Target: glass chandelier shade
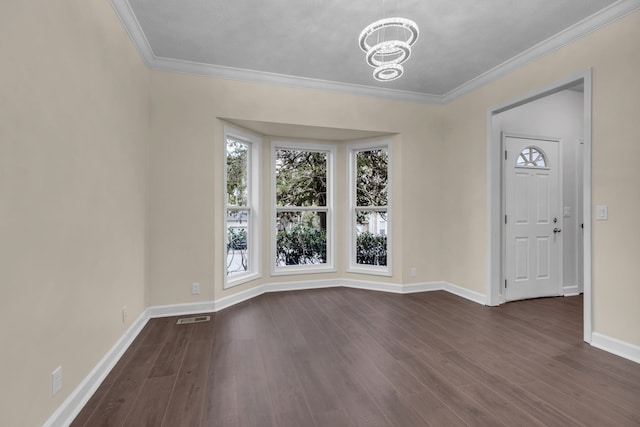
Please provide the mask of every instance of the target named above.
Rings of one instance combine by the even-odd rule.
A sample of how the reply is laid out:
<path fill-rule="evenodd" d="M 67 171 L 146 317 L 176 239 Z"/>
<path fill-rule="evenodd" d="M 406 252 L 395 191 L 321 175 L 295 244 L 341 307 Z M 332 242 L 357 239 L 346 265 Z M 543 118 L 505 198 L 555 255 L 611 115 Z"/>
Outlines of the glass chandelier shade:
<path fill-rule="evenodd" d="M 407 61 L 411 54 L 411 46 L 418 40 L 419 30 L 415 22 L 404 18 L 395 17 L 381 19 L 369 25 L 360 33 L 359 40 L 360 47 L 366 54 L 366 62 L 374 68 L 373 77 L 379 81 L 389 81 L 397 79 L 402 75 L 404 70 L 401 64 Z M 395 36 L 403 39 L 392 38 Z"/>

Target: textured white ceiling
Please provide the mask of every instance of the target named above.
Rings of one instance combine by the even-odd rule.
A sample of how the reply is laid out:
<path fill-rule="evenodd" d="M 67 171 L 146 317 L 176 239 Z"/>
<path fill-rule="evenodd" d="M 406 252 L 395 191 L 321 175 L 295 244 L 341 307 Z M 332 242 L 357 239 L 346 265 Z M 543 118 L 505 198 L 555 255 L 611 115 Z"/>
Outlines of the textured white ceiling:
<path fill-rule="evenodd" d="M 117 10 L 118 3 L 125 4 L 136 18 L 125 22 L 133 34 L 139 33 L 147 44 L 138 49 L 150 49 L 153 60 L 161 62 L 166 59 L 231 68 L 226 75 L 231 78 L 236 70 L 245 80 L 254 71 L 344 84 L 386 89 L 442 97 L 524 52 L 572 27 L 589 17 L 601 15 L 621 3 L 638 8 L 640 2 L 635 0 L 457 0 L 384 0 L 384 17 L 399 16 L 415 20 L 421 32 L 410 59 L 405 65 L 405 75 L 397 81 L 383 83 L 375 80 L 356 39 L 365 26 L 382 16 L 381 0 L 111 0 Z"/>

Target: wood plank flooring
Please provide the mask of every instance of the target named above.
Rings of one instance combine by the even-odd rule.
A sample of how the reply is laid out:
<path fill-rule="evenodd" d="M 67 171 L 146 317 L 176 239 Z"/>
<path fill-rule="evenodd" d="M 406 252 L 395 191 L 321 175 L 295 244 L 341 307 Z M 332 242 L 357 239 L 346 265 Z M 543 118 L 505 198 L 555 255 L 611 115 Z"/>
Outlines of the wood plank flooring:
<path fill-rule="evenodd" d="M 166 427 L 231 426 L 640 426 L 640 365 L 591 347 L 582 341 L 582 297 L 540 299 L 509 303 L 499 307 L 485 307 L 444 292 L 399 295 L 344 288 L 266 294 L 212 315 L 212 322 L 176 325 L 176 318 L 152 319 L 74 421 L 72 427 L 121 426 L 162 426 Z"/>

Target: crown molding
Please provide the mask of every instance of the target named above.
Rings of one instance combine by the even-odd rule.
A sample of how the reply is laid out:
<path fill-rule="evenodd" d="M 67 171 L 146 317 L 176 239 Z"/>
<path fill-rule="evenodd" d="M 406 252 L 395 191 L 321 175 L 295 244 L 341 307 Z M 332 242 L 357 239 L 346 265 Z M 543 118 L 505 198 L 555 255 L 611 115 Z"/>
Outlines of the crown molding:
<path fill-rule="evenodd" d="M 369 96 L 402 101 L 433 104 L 441 104 L 443 97 L 429 94 L 359 85 L 302 77 L 222 66 L 154 56 L 149 65 L 151 69 L 163 71 L 203 75 L 222 79 L 261 83 L 287 87 L 336 92 L 352 95 Z"/>
<path fill-rule="evenodd" d="M 268 84 L 280 86 L 325 91 L 403 101 L 430 104 L 446 104 L 556 50 L 640 9 L 640 0 L 620 0 L 495 67 L 472 79 L 443 95 L 397 90 L 279 74 L 159 57 L 155 55 L 130 5 L 128 0 L 109 0 L 112 6 L 146 65 L 154 70 L 210 76 L 216 78 Z"/>
<path fill-rule="evenodd" d="M 128 0 L 110 0 L 112 7 L 116 13 L 141 57 L 144 63 L 151 69 L 155 56 L 146 36 L 142 30 L 141 26 L 130 5 Z"/>
<path fill-rule="evenodd" d="M 442 97 L 442 103 L 446 104 L 507 74 L 598 30 L 640 9 L 640 0 L 620 0 L 547 39 L 480 75 L 470 80 L 449 92 Z"/>

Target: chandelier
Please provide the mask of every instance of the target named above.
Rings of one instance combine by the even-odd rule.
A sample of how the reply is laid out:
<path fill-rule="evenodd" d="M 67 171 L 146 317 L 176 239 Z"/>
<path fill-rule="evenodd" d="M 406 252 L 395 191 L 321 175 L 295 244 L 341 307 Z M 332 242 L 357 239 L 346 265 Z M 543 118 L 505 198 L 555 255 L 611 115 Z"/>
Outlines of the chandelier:
<path fill-rule="evenodd" d="M 415 22 L 404 18 L 395 17 L 393 18 L 384 18 L 376 21 L 364 28 L 359 37 L 360 48 L 366 53 L 366 60 L 369 65 L 374 68 L 373 77 L 379 81 L 391 81 L 401 77 L 404 71 L 402 64 L 408 60 L 411 54 L 411 48 L 418 38 L 419 30 Z"/>

